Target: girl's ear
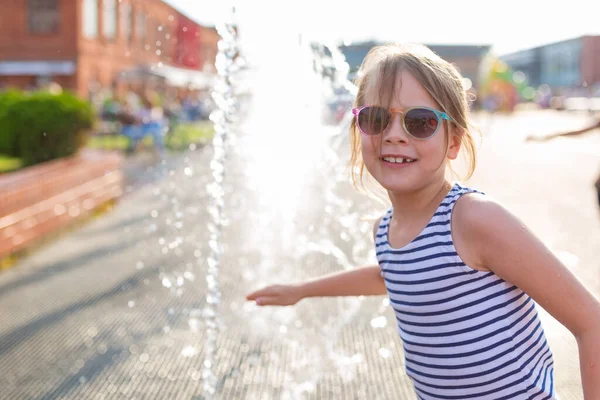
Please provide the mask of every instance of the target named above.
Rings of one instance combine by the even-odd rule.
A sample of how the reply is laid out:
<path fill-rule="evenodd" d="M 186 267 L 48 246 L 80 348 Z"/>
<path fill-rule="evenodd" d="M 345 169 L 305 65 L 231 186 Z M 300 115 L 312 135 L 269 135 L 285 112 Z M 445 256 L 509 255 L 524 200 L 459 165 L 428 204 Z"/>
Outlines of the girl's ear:
<path fill-rule="evenodd" d="M 462 141 L 461 139 L 464 132 L 460 128 L 454 127 L 450 130 L 449 136 L 447 154 L 447 158 L 451 160 L 455 160 L 457 158 L 460 151 Z"/>

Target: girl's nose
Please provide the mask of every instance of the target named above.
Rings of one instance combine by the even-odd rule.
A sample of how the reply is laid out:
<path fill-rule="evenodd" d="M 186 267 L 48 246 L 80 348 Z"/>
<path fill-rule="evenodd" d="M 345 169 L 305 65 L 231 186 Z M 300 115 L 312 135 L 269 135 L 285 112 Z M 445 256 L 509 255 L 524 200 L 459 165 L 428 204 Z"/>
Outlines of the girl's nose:
<path fill-rule="evenodd" d="M 402 115 L 396 112 L 392 117 L 392 118 L 387 128 L 384 132 L 384 138 L 386 142 L 391 143 L 407 143 L 408 135 L 404 129 L 402 122 Z"/>

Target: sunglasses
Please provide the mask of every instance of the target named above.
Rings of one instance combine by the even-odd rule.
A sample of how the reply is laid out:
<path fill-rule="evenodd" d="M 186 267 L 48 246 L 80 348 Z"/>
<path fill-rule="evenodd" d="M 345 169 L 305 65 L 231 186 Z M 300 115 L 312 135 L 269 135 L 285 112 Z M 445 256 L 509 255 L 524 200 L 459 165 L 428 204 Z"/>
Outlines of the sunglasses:
<path fill-rule="evenodd" d="M 433 137 L 441 124 L 442 120 L 452 120 L 446 113 L 427 107 L 414 107 L 403 110 L 393 108 L 389 109 L 377 106 L 369 105 L 359 107 L 351 110 L 356 117 L 356 124 L 361 132 L 366 135 L 373 136 L 383 133 L 389 125 L 392 119 L 393 114 L 397 113 L 401 114 L 403 128 L 409 135 L 416 139 L 427 139 Z"/>

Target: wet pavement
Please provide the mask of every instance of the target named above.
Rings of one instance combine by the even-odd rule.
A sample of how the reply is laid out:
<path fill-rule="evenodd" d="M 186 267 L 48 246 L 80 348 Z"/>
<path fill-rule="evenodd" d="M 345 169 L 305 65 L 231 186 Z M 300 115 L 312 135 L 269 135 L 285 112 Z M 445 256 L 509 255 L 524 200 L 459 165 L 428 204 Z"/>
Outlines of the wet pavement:
<path fill-rule="evenodd" d="M 209 253 L 207 232 L 211 149 L 209 145 L 181 155 L 170 155 L 164 163 L 149 167 L 142 163 L 127 173 L 137 181 L 111 212 L 48 244 L 0 274 L 0 399 L 203 399 L 202 370 L 205 333 L 206 257 Z M 246 292 L 270 282 L 295 281 L 374 261 L 371 234 L 372 221 L 387 205 L 357 192 L 347 181 L 347 146 L 331 151 L 331 128 L 309 140 L 253 134 L 243 135 L 232 141 L 225 182 L 227 222 L 220 238 L 225 251 L 220 266 L 221 301 L 218 309 L 221 321 L 215 364 L 210 367 L 218 380 L 215 399 L 414 399 L 403 365 L 402 348 L 391 311 L 384 298 L 310 299 L 292 308 L 258 308 L 244 301 Z M 523 143 L 523 136 L 579 128 L 587 123 L 589 116 L 581 113 L 526 112 L 511 116 L 481 116 L 477 121 L 484 134 L 478 171 L 470 183 L 501 201 L 536 232 L 591 291 L 600 296 L 600 262 L 594 253 L 600 242 L 600 216 L 592 183 L 600 167 L 600 132 L 543 143 Z M 541 314 L 555 358 L 557 391 L 563 400 L 582 399 L 575 340 L 570 333 L 547 314 Z"/>

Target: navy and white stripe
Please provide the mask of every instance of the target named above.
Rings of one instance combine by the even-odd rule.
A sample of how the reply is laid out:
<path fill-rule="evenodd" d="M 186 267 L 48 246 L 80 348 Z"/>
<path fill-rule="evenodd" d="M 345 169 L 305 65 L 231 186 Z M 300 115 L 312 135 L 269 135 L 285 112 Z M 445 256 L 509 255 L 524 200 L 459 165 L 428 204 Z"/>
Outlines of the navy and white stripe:
<path fill-rule="evenodd" d="M 475 191 L 455 184 L 441 204 L 423 232 L 409 244 L 399 249 L 392 248 L 388 241 L 388 228 L 393 212 L 391 208 L 382 219 L 376 234 L 376 252 L 390 299 L 390 303 L 394 309 L 405 352 L 407 374 L 412 378 L 419 399 L 536 399 L 556 399 L 553 388 L 553 359 L 533 300 L 521 290 L 491 272 L 477 271 L 467 266 L 458 255 L 452 240 L 450 219 L 454 205 L 461 195 Z"/>

